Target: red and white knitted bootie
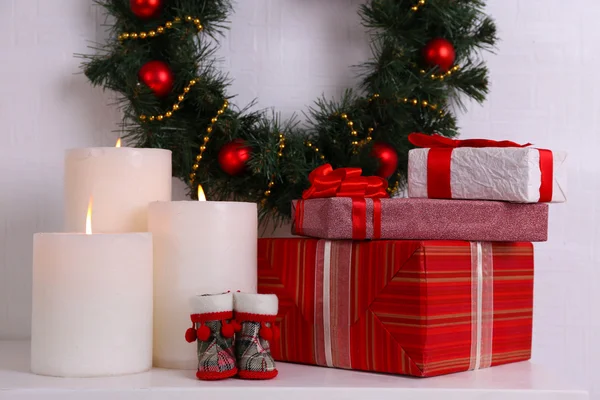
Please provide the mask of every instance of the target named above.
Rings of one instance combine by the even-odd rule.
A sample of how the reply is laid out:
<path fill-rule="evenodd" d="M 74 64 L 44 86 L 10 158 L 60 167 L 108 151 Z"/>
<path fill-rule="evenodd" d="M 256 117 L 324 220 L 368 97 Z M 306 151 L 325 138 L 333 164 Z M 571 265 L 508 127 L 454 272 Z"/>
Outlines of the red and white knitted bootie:
<path fill-rule="evenodd" d="M 238 376 L 245 379 L 270 379 L 276 377 L 278 373 L 275 363 L 270 351 L 270 341 L 279 337 L 279 329 L 274 325 L 278 310 L 278 299 L 276 295 L 270 294 L 256 294 L 234 293 L 234 303 L 236 330 L 241 330 L 236 335 L 235 349 L 237 358 Z"/>
<path fill-rule="evenodd" d="M 191 343 L 197 340 L 198 368 L 196 375 L 199 380 L 219 380 L 234 376 L 238 372 L 233 348 L 234 340 L 234 326 L 231 321 L 233 317 L 233 297 L 231 293 L 222 294 L 194 296 L 191 301 L 193 313 L 191 317 L 192 327 L 187 330 L 185 336 L 186 340 Z"/>

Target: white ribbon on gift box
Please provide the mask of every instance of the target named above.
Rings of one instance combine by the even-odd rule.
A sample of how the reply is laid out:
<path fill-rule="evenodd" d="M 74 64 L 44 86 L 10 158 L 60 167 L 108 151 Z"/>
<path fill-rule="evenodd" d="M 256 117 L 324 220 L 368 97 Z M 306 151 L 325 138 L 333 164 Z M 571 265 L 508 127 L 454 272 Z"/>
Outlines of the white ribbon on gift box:
<path fill-rule="evenodd" d="M 324 246 L 323 291 L 323 321 L 324 325 L 325 353 L 325 359 L 327 367 L 333 367 L 332 357 L 331 334 L 331 312 L 330 307 L 331 279 L 331 241 L 326 241 Z"/>
<path fill-rule="evenodd" d="M 473 370 L 490 367 L 492 358 L 493 316 L 494 312 L 493 307 L 493 263 L 492 244 L 488 242 L 471 242 L 472 283 L 471 287 L 472 291 L 472 309 L 471 316 L 472 328 L 470 365 L 469 370 Z"/>

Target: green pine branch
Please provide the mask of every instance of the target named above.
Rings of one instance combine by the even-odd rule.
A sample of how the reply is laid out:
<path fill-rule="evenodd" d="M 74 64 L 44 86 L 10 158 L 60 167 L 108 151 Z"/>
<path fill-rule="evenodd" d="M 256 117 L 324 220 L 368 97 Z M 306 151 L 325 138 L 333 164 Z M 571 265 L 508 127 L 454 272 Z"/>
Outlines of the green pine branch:
<path fill-rule="evenodd" d="M 135 146 L 170 149 L 173 153 L 173 175 L 188 183 L 190 196 L 195 197 L 197 183 L 202 184 L 209 198 L 258 202 L 261 220 L 285 221 L 290 218 L 292 200 L 298 199 L 309 185 L 308 174 L 321 163 L 329 162 L 335 167 L 358 166 L 368 175 L 377 172 L 379 162 L 370 155 L 374 142 L 390 143 L 397 151 L 400 159 L 397 173 L 390 178 L 390 186 L 405 184 L 409 145 L 406 137 L 413 132 L 437 133 L 451 137 L 459 134 L 452 106 L 470 98 L 482 103 L 488 92 L 488 71 L 481 59 L 481 51 L 492 51 L 497 40 L 495 23 L 484 12 L 485 2 L 480 0 L 429 0 L 416 12 L 411 10 L 417 0 L 371 0 L 359 8 L 363 24 L 372 36 L 372 57 L 360 65 L 357 90 L 349 90 L 339 99 L 318 98 L 306 114 L 307 122 L 301 125 L 296 118 L 284 122 L 276 113 L 263 110 L 253 111 L 253 104 L 241 107 L 231 104 L 207 134 L 207 128 L 225 100 L 234 101 L 228 91 L 231 79 L 220 70 L 215 60 L 216 45 L 228 27 L 227 20 L 233 10 L 231 0 L 174 0 L 166 2 L 160 17 L 154 20 L 141 20 L 134 15 L 127 0 L 98 0 L 113 22 L 108 27 L 112 36 L 106 43 L 93 46 L 93 55 L 82 55 L 84 72 L 92 84 L 119 93 L 117 105 L 124 115 L 119 128 L 127 141 Z M 162 60 L 170 66 L 175 77 L 172 94 L 159 99 L 137 78 L 141 66 L 151 60 Z M 437 68 L 422 64 L 422 49 L 431 40 L 440 37 L 449 40 L 455 48 L 457 69 L 443 79 L 431 79 L 444 73 Z M 246 173 L 230 177 L 220 169 L 217 160 L 220 148 L 235 139 L 242 139 L 253 150 Z M 176 112 L 161 121 L 140 120 L 140 116 L 160 115 L 169 110 L 192 78 L 196 81 Z M 119 34 L 153 31 L 176 18 L 183 20 L 151 38 L 118 40 Z M 193 23 L 186 21 L 187 16 L 200 20 L 203 30 L 198 34 Z M 196 158 L 206 135 L 210 138 L 200 162 Z M 193 185 L 189 176 L 196 161 L 198 165 Z M 280 148 L 280 133 L 285 136 L 285 148 Z"/>

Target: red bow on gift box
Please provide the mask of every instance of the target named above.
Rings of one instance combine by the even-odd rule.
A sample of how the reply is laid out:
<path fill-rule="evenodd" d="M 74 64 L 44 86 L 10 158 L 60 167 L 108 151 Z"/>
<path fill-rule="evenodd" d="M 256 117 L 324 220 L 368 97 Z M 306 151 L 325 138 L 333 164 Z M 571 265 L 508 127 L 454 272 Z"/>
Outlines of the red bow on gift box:
<path fill-rule="evenodd" d="M 367 233 L 367 198 L 372 204 L 372 213 L 369 214 L 373 225 L 373 238 L 379 238 L 381 234 L 381 198 L 389 198 L 387 191 L 388 183 L 384 178 L 375 176 L 363 177 L 361 168 L 345 168 L 333 169 L 330 164 L 325 164 L 312 171 L 309 176 L 311 187 L 303 192 L 303 200 L 297 201 L 295 212 L 295 227 L 298 234 L 303 234 L 302 228 L 304 216 L 304 201 L 312 199 L 340 197 L 350 198 L 352 203 L 352 239 L 365 240 Z"/>
<path fill-rule="evenodd" d="M 386 191 L 388 185 L 387 181 L 383 178 L 375 176 L 362 176 L 362 168 L 345 168 L 333 169 L 329 163 L 318 167 L 310 173 L 309 180 L 311 184 L 310 188 L 304 191 L 302 197 L 304 200 L 317 198 L 340 197 L 382 198 L 389 197 Z"/>
<path fill-rule="evenodd" d="M 447 199 L 452 199 L 451 180 L 451 167 L 452 153 L 454 149 L 467 147 L 478 148 L 524 148 L 532 145 L 530 143 L 520 144 L 509 141 L 498 141 L 483 139 L 475 139 L 459 140 L 448 138 L 438 135 L 428 135 L 420 133 L 413 133 L 408 136 L 408 140 L 415 146 L 429 149 L 427 161 L 427 182 L 428 198 Z M 540 156 L 539 162 L 541 174 L 540 197 L 538 202 L 552 202 L 553 186 L 553 152 L 545 149 L 538 149 Z"/>

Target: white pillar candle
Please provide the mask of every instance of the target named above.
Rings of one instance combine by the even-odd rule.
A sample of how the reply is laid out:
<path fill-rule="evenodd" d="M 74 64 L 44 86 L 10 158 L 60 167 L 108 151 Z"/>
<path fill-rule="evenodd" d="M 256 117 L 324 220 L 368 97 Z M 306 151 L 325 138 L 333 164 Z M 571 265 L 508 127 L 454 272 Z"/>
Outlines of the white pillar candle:
<path fill-rule="evenodd" d="M 152 322 L 153 302 L 152 237 L 150 233 L 98 234 L 38 233 L 34 237 L 31 357 L 31 371 L 36 374 L 67 377 L 82 377 L 107 376 L 141 372 L 151 368 L 152 356 Z"/>
<path fill-rule="evenodd" d="M 66 232 L 84 232 L 85 225 L 81 215 L 85 215 L 90 195 L 94 196 L 94 212 L 95 218 L 94 231 L 100 233 L 143 232 L 147 231 L 147 204 L 154 201 L 169 201 L 171 197 L 171 154 L 170 150 L 128 148 L 124 147 L 86 148 L 68 150 L 65 159 L 65 200 L 64 227 Z"/>
<path fill-rule="evenodd" d="M 195 295 L 239 290 L 243 292 L 256 293 L 257 287 L 257 206 L 253 203 L 197 201 L 151 203 L 149 209 L 149 230 L 154 236 L 154 352 L 153 357 L 155 366 L 164 368 L 193 369 L 197 367 L 196 347 L 184 341 L 185 330 L 191 326 L 190 315 L 190 299 Z"/>

